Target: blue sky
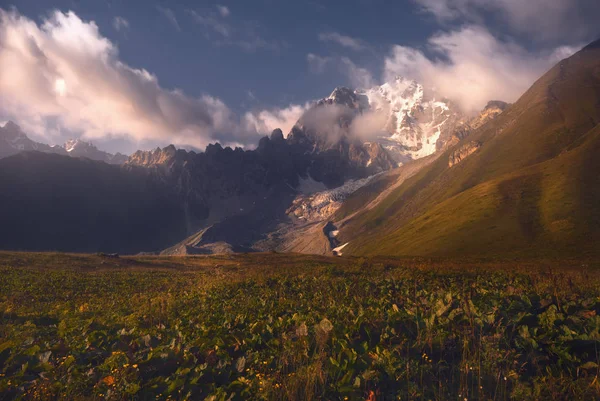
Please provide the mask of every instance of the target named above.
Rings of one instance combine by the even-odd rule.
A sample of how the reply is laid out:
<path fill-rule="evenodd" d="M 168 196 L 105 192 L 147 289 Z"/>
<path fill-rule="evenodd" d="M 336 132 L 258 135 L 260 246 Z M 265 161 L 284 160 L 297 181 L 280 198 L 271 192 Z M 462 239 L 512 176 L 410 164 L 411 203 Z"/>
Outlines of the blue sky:
<path fill-rule="evenodd" d="M 33 138 L 58 143 L 71 136 L 82 136 L 109 150 L 127 151 L 172 143 L 182 146 L 200 148 L 213 141 L 250 146 L 276 125 L 288 127 L 307 106 L 307 102 L 327 95 L 335 86 L 372 86 L 399 74 L 445 90 L 443 94 L 474 111 L 491 98 L 512 101 L 551 65 L 600 35 L 595 24 L 600 14 L 600 7 L 595 0 L 532 0 L 526 3 L 516 0 L 417 0 L 395 1 L 374 0 L 318 1 L 265 0 L 247 1 L 136 1 L 132 0 L 74 1 L 4 0 L 0 54 L 0 67 L 23 80 L 16 86 L 17 78 L 0 77 L 0 89 L 11 101 L 0 101 L 0 120 L 15 119 Z M 34 50 L 18 46 L 21 41 L 35 43 Z M 31 57 L 40 57 L 33 65 Z"/>
<path fill-rule="evenodd" d="M 420 44 L 438 28 L 436 22 L 419 11 L 417 4 L 409 1 L 311 1 L 303 2 L 266 0 L 214 2 L 202 1 L 152 2 L 144 1 L 53 1 L 51 6 L 38 0 L 18 0 L 18 11 L 40 22 L 50 10 L 73 11 L 84 20 L 96 21 L 102 35 L 118 45 L 121 60 L 134 67 L 147 69 L 157 75 L 163 87 L 181 88 L 194 97 L 206 92 L 219 97 L 232 107 L 242 110 L 261 102 L 269 106 L 282 106 L 292 102 L 302 102 L 326 95 L 337 85 L 351 85 L 349 78 L 334 71 L 323 74 L 313 74 L 307 67 L 307 53 L 348 55 L 357 63 L 373 69 L 381 68 L 381 59 L 391 44 L 398 43 L 414 46 Z M 329 42 L 319 40 L 319 34 L 333 32 L 363 40 L 371 46 L 370 51 L 357 51 Z M 197 22 L 192 11 L 226 27 L 230 31 L 228 39 L 212 28 Z M 124 19 L 127 25 L 117 30 L 114 25 L 117 17 Z M 226 16 L 222 15 L 218 7 L 225 7 L 230 13 Z M 166 13 L 174 15 L 176 23 L 170 21 Z"/>

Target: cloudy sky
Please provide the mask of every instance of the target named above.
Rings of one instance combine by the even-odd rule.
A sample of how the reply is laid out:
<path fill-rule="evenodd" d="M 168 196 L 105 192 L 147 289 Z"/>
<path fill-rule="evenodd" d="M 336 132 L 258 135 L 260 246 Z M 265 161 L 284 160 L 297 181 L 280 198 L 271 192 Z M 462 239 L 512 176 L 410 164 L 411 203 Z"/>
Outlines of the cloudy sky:
<path fill-rule="evenodd" d="M 400 75 L 417 80 L 461 105 L 467 113 L 481 109 L 490 98 L 512 102 L 548 68 L 599 36 L 600 1 L 594 0 L 305 0 L 208 1 L 96 0 L 4 0 L 0 9 L 0 121 L 14 120 L 33 138 L 50 144 L 61 143 L 71 137 L 82 137 L 109 151 L 129 152 L 173 143 L 182 147 L 202 149 L 210 142 L 252 147 L 261 136 L 280 126 L 286 133 L 312 100 L 327 96 L 335 86 L 370 87 Z"/>

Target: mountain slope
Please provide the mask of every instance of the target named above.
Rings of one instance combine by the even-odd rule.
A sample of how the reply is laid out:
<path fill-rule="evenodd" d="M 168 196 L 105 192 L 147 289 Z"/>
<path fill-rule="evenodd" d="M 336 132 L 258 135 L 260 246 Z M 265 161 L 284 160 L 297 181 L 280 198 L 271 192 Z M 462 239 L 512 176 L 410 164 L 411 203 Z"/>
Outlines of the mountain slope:
<path fill-rule="evenodd" d="M 89 252 L 97 251 L 127 253 L 159 249 L 175 242 L 186 234 L 184 211 L 169 188 L 152 179 L 146 170 L 140 168 L 129 171 L 102 162 L 38 152 L 25 152 L 0 160 L 0 248 L 19 250 L 47 250 Z"/>
<path fill-rule="evenodd" d="M 485 124 L 445 152 L 433 163 L 393 191 L 375 208 L 363 211 L 342 225 L 339 239 L 341 243 L 350 242 L 343 252 L 355 254 L 444 255 L 470 254 L 479 255 L 499 254 L 534 255 L 551 253 L 572 254 L 582 251 L 598 253 L 596 243 L 599 238 L 598 212 L 600 201 L 598 194 L 598 165 L 596 161 L 600 115 L 600 47 L 589 46 L 570 58 L 562 61 L 542 77 L 514 104 L 492 121 Z M 454 153 L 465 147 L 471 148 L 457 164 L 450 166 Z"/>

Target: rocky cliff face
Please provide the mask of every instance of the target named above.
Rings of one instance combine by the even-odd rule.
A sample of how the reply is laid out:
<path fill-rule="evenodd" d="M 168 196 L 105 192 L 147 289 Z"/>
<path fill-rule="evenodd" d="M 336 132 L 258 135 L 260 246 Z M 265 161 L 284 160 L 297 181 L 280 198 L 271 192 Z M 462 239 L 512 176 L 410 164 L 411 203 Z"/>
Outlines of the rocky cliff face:
<path fill-rule="evenodd" d="M 446 149 L 459 143 L 459 141 L 467 137 L 471 133 L 497 117 L 509 106 L 509 104 L 501 101 L 490 101 L 482 111 L 477 115 L 459 124 L 452 133 L 451 137 L 444 144 L 443 149 Z"/>
<path fill-rule="evenodd" d="M 308 174 L 316 180 L 324 182 L 329 188 L 341 185 L 350 178 L 362 178 L 394 168 L 397 164 L 390 155 L 378 142 L 365 142 L 363 138 L 355 133 L 352 127 L 355 120 L 366 113 L 369 109 L 369 102 L 367 97 L 348 88 L 338 87 L 328 97 L 320 100 L 300 118 L 288 135 L 287 140 L 290 145 L 300 148 L 304 153 L 308 153 L 313 155 Z"/>
<path fill-rule="evenodd" d="M 481 147 L 481 143 L 476 141 L 470 141 L 460 146 L 450 154 L 448 164 L 449 168 L 461 162 L 467 157 L 476 151 Z"/>

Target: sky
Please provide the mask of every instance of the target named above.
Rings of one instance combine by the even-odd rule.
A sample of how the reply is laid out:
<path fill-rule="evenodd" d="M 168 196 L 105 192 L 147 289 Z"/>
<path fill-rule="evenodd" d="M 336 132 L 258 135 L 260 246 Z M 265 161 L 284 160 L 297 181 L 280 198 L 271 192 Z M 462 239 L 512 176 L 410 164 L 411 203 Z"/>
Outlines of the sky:
<path fill-rule="evenodd" d="M 0 0 L 0 121 L 14 120 L 31 138 L 50 144 L 62 143 L 68 138 L 81 137 L 108 151 L 130 153 L 173 143 L 183 148 L 203 149 L 209 142 L 253 148 L 260 137 L 279 127 L 286 133 L 312 101 L 326 96 L 337 86 L 367 88 L 384 83 L 399 75 L 416 80 L 457 103 L 466 113 L 481 110 L 490 99 L 514 102 L 542 73 L 599 36 L 600 1 L 594 0 L 313 0 L 300 1 L 284 0 L 163 1 L 147 0 Z"/>

